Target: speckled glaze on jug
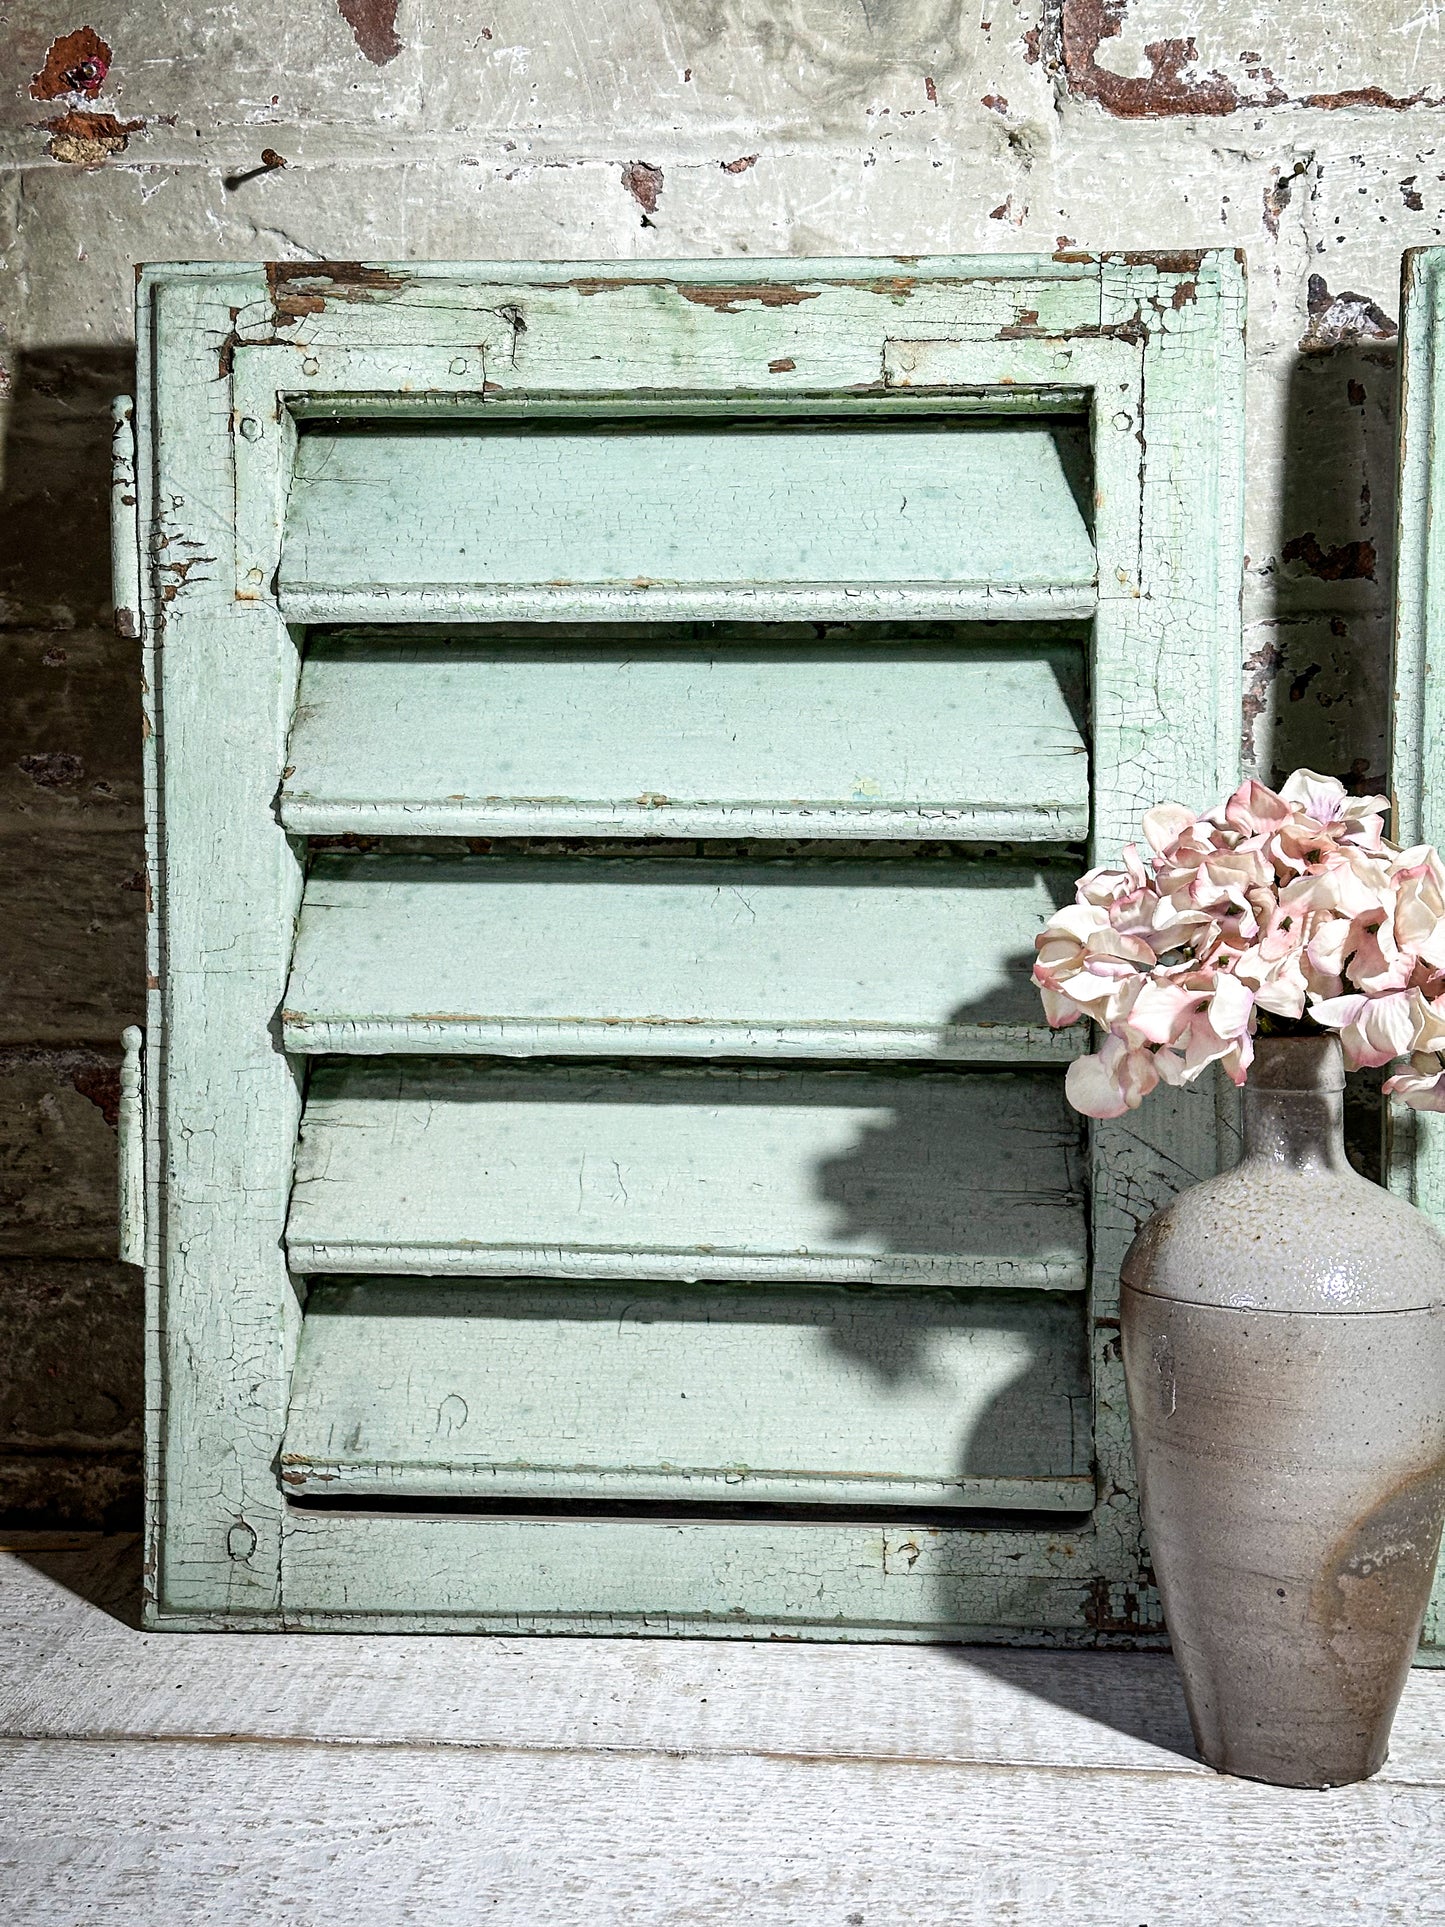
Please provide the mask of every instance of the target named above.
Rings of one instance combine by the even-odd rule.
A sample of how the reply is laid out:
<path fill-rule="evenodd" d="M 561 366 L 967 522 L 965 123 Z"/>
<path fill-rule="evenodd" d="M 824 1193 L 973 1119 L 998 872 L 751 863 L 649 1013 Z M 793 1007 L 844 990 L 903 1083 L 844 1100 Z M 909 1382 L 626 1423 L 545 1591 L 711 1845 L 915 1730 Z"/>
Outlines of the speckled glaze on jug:
<path fill-rule="evenodd" d="M 1445 1239 L 1415 1207 L 1359 1177 L 1345 1160 L 1342 1131 L 1343 1063 L 1337 1039 L 1261 1039 L 1243 1096 L 1244 1154 L 1237 1168 L 1186 1191 L 1140 1230 L 1122 1267 L 1121 1338 L 1146 1534 L 1200 1756 L 1218 1770 L 1287 1786 L 1324 1787 L 1366 1779 L 1385 1762 L 1390 1727 L 1421 1631 L 1445 1514 Z"/>

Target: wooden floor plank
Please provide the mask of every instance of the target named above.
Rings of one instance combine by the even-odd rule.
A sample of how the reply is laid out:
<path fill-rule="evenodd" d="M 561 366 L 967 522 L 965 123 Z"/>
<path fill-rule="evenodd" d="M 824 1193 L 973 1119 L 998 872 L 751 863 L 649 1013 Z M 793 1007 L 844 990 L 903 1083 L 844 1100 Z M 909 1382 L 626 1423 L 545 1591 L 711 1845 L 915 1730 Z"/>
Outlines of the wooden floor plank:
<path fill-rule="evenodd" d="M 1376 1784 L 1326 1795 L 1280 1791 L 1218 1778 L 902 1763 L 604 1756 L 593 1751 L 473 1755 L 407 1747 L 341 1748 L 301 1755 L 290 1745 L 0 1743 L 9 1798 L 3 1852 L 11 1922 L 150 1927 L 163 1918 L 195 1927 L 354 1927 L 491 1922 L 500 1927 L 667 1927 L 745 1921 L 752 1927 L 899 1922 L 926 1927 L 1008 1922 L 1166 1922 L 1168 1927 L 1338 1927 L 1338 1922 L 1417 1923 L 1441 1917 L 1445 1872 L 1431 1842 L 1441 1814 L 1439 1789 Z"/>
<path fill-rule="evenodd" d="M 1177 1675 L 1164 1656 L 753 1643 L 143 1634 L 124 1623 L 139 1548 L 115 1538 L 86 1548 L 0 1553 L 0 1888 L 7 1927 L 153 1927 L 161 1920 L 213 1927 L 455 1927 L 712 1927 L 845 1927 L 1148 1923 L 1150 1927 L 1298 1927 L 1431 1922 L 1445 1910 L 1445 1872 L 1435 1846 L 1445 1805 L 1445 1674 L 1411 1677 L 1387 1768 L 1373 1783 L 1324 1794 L 1275 1790 L 1214 1775 L 1191 1758 Z"/>
<path fill-rule="evenodd" d="M 1168 1656 L 891 1645 L 851 1646 L 758 1641 L 475 1638 L 338 1635 L 145 1634 L 75 1596 L 91 1589 L 115 1602 L 113 1550 L 0 1557 L 0 1736 L 65 1739 L 175 1739 L 451 1746 L 496 1750 L 717 1753 L 1013 1765 L 1215 1779 L 1194 1757 L 1178 1676 Z M 1407 1685 L 1382 1782 L 1445 1785 L 1445 1672 L 1415 1672 Z M 58 1627 L 48 1662 L 16 1667 L 8 1627 Z"/>

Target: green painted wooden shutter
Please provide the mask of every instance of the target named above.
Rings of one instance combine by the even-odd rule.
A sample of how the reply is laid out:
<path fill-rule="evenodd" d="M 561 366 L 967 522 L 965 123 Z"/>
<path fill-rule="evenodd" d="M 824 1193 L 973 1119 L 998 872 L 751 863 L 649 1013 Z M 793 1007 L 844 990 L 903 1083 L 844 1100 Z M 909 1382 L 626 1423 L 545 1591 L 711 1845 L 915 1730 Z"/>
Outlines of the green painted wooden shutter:
<path fill-rule="evenodd" d="M 596 267 L 152 269 L 142 278 L 138 469 L 153 710 L 153 985 L 146 1063 L 156 1623 L 692 1631 L 1096 1641 L 1150 1636 L 1158 1621 L 1141 1549 L 1117 1352 L 1116 1267 L 1135 1225 L 1182 1180 L 1213 1167 L 1210 1097 L 1161 1093 L 1141 1115 L 1088 1132 L 1063 1102 L 1063 1069 L 1086 1037 L 1047 1032 L 1028 981 L 1033 935 L 1088 860 L 1117 851 L 1158 796 L 1202 804 L 1233 779 L 1238 741 L 1242 271 L 1231 255 L 1144 258 Z"/>
<path fill-rule="evenodd" d="M 1401 351 L 1400 469 L 1397 536 L 1395 678 L 1391 767 L 1395 839 L 1407 846 L 1423 841 L 1445 848 L 1445 713 L 1435 664 L 1445 615 L 1445 543 L 1442 515 L 1445 492 L 1441 337 L 1445 324 L 1445 249 L 1407 251 L 1404 263 Z M 1392 1105 L 1386 1122 L 1390 1184 L 1442 1223 L 1445 1215 L 1445 1117 Z M 1424 1625 L 1423 1651 L 1438 1663 L 1445 1657 L 1445 1562 L 1443 1558 Z"/>

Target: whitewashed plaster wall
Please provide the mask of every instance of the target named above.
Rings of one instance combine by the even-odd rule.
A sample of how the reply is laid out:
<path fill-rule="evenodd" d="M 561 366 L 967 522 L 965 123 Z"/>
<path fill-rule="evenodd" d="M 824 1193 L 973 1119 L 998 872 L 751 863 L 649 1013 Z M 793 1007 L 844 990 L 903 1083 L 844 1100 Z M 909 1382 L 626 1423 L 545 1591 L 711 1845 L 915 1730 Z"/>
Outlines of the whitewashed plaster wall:
<path fill-rule="evenodd" d="M 398 0 L 238 0 L 224 7 L 167 0 L 13 0 L 0 17 L 0 402 L 5 418 L 0 506 L 0 878 L 0 1514 L 81 1523 L 124 1515 L 134 1499 L 139 1347 L 136 1280 L 111 1262 L 116 1033 L 138 1015 L 142 981 L 137 682 L 133 647 L 110 635 L 104 498 L 108 397 L 129 385 L 133 265 L 151 259 L 657 258 L 1242 247 L 1251 275 L 1245 756 L 1266 775 L 1305 762 L 1375 788 L 1385 775 L 1397 327 L 1401 251 L 1445 237 L 1445 42 L 1438 0 L 1359 0 L 1327 7 L 1274 0 Z"/>

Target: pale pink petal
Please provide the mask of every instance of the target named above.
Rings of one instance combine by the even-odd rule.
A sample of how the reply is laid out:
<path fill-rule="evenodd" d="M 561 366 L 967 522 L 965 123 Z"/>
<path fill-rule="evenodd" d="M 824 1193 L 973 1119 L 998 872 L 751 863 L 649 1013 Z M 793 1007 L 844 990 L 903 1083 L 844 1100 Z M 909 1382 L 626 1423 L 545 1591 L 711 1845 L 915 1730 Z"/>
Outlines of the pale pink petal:
<path fill-rule="evenodd" d="M 1181 892 L 1180 898 L 1162 897 L 1156 899 L 1152 908 L 1148 939 L 1160 954 L 1191 941 L 1201 948 L 1207 946 L 1216 927 L 1212 918 L 1205 912 L 1190 907 Z"/>
<path fill-rule="evenodd" d="M 1072 1107 L 1085 1115 L 1103 1119 L 1117 1117 L 1136 1107 L 1159 1080 L 1151 1051 L 1129 1049 L 1122 1039 L 1112 1035 L 1106 1038 L 1098 1053 L 1072 1060 L 1066 1074 L 1066 1096 Z"/>
<path fill-rule="evenodd" d="M 1436 851 L 1425 845 L 1401 853 L 1390 868 L 1398 890 L 1394 916 L 1395 940 L 1437 967 L 1445 963 L 1445 872 Z"/>
<path fill-rule="evenodd" d="M 1304 974 L 1302 953 L 1295 952 L 1269 965 L 1256 988 L 1256 1002 L 1258 1006 L 1275 1014 L 1296 1019 L 1303 1015 L 1309 986 Z"/>
<path fill-rule="evenodd" d="M 1375 926 L 1365 925 L 1345 971 L 1346 978 L 1358 988 L 1372 995 L 1402 990 L 1408 985 L 1416 965 L 1416 953 L 1398 948 L 1388 921 Z"/>
<path fill-rule="evenodd" d="M 1311 872 L 1290 882 L 1280 892 L 1280 902 L 1291 909 L 1326 912 L 1350 920 L 1382 913 L 1393 906 L 1393 892 L 1387 881 L 1359 873 L 1349 862 L 1334 862 L 1329 867 Z M 1391 898 L 1388 904 L 1382 893 L 1381 883 Z"/>
<path fill-rule="evenodd" d="M 1180 1084 L 1192 1084 L 1208 1066 L 1226 1057 L 1236 1048 L 1236 1039 L 1220 1036 L 1210 1024 L 1206 1015 L 1201 1013 L 1195 1017 L 1184 1040 L 1185 1049 L 1181 1068 L 1169 1081 Z"/>
<path fill-rule="evenodd" d="M 1084 1013 L 1081 1007 L 1066 995 L 1046 986 L 1040 986 L 1040 994 L 1048 1025 L 1052 1028 L 1066 1027 L 1078 1021 Z"/>
<path fill-rule="evenodd" d="M 1143 833 L 1151 849 L 1158 854 L 1170 852 L 1180 836 L 1197 821 L 1194 814 L 1178 803 L 1162 803 L 1146 812 L 1142 821 Z"/>
<path fill-rule="evenodd" d="M 1383 1086 L 1385 1094 L 1399 1098 L 1410 1108 L 1423 1111 L 1445 1112 L 1445 1068 L 1437 1054 L 1417 1053 L 1411 1057 L 1409 1067 L 1386 1080 Z"/>
<path fill-rule="evenodd" d="M 1350 796 L 1338 780 L 1306 770 L 1298 770 L 1282 786 L 1281 795 L 1298 812 L 1352 847 L 1368 849 L 1380 848 L 1382 839 L 1382 818 L 1390 809 L 1389 799 L 1383 796 Z"/>
<path fill-rule="evenodd" d="M 1312 928 L 1307 947 L 1307 954 L 1311 963 L 1322 973 L 1336 977 L 1342 974 L 1345 961 L 1358 941 L 1358 932 L 1350 919 L 1334 914 L 1324 914 Z"/>
<path fill-rule="evenodd" d="M 1357 1025 L 1364 1035 L 1370 1054 L 1361 1062 L 1379 1065 L 1406 1054 L 1412 1049 L 1418 1028 L 1415 993 L 1401 992 L 1370 999 Z"/>
<path fill-rule="evenodd" d="M 1221 973 L 1208 1006 L 1208 1019 L 1211 1027 L 1220 1037 L 1237 1038 L 1248 1030 L 1255 1002 L 1254 994 L 1247 985 L 1230 973 Z"/>
<path fill-rule="evenodd" d="M 1250 835 L 1272 832 L 1290 819 L 1290 806 L 1283 798 L 1254 779 L 1247 779 L 1228 800 L 1223 809 L 1224 821 Z"/>
<path fill-rule="evenodd" d="M 1087 941 L 1090 936 L 1109 927 L 1107 912 L 1100 907 L 1076 902 L 1062 907 L 1051 916 L 1036 941 L 1036 945 L 1051 936 L 1065 935 L 1081 943 Z"/>
<path fill-rule="evenodd" d="M 1368 1001 L 1364 994 L 1344 994 L 1332 999 L 1320 999 L 1312 1002 L 1309 1014 L 1314 1021 L 1326 1029 L 1341 1030 L 1356 1020 Z"/>
<path fill-rule="evenodd" d="M 1133 893 L 1143 886 L 1126 871 L 1115 867 L 1099 866 L 1085 873 L 1076 886 L 1076 904 L 1105 908 L 1120 898 Z"/>
<path fill-rule="evenodd" d="M 1101 1052 L 1073 1059 L 1066 1073 L 1065 1094 L 1069 1104 L 1083 1115 L 1103 1119 L 1122 1116 L 1129 1108 L 1128 1100 L 1112 1066 Z"/>
<path fill-rule="evenodd" d="M 1280 796 L 1284 802 L 1300 810 L 1320 825 L 1327 825 L 1336 820 L 1348 798 L 1343 784 L 1334 778 L 1320 775 L 1307 769 L 1298 769 L 1281 785 Z"/>
<path fill-rule="evenodd" d="M 1409 1047 L 1412 1053 L 1438 1053 L 1445 1050 L 1445 1009 L 1439 1001 L 1429 1000 L 1417 990 L 1414 994 L 1415 1029 Z"/>
<path fill-rule="evenodd" d="M 1208 995 L 1207 991 L 1186 989 L 1164 982 L 1152 980 L 1144 982 L 1128 1014 L 1128 1027 L 1146 1042 L 1156 1045 L 1172 1045 L 1187 1027 L 1192 1017 Z"/>
<path fill-rule="evenodd" d="M 1243 1086 L 1247 1080 L 1247 1074 L 1255 1053 L 1255 1041 L 1252 1034 L 1246 1033 L 1234 1041 L 1233 1046 L 1220 1061 L 1223 1069 L 1236 1086 Z"/>
<path fill-rule="evenodd" d="M 1409 1051 L 1417 1029 L 1416 992 L 1402 992 L 1374 998 L 1360 995 L 1318 1000 L 1311 1005 L 1310 1015 L 1321 1027 L 1339 1032 L 1348 1069 L 1380 1066 Z"/>

